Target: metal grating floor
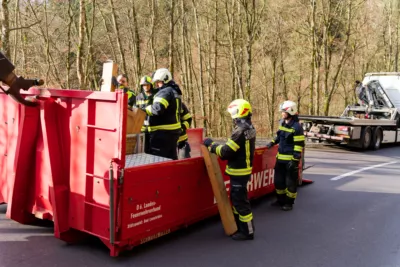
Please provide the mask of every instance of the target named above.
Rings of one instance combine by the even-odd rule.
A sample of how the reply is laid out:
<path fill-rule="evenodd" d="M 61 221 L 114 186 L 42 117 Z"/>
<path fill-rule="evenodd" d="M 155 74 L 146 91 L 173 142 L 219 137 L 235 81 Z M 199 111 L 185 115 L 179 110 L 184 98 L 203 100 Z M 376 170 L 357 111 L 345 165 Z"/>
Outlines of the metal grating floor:
<path fill-rule="evenodd" d="M 143 153 L 138 153 L 140 154 L 134 154 L 126 155 L 125 169 L 126 168 L 138 166 L 150 164 L 163 162 L 167 161 L 171 161 L 172 159 L 161 157 Z"/>

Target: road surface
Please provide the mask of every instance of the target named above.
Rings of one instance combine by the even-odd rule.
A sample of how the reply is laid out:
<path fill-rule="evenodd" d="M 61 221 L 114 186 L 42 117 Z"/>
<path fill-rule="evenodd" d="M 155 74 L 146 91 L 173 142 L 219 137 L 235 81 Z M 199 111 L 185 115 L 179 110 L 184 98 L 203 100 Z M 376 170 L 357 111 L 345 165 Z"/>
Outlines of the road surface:
<path fill-rule="evenodd" d="M 305 177 L 316 182 L 300 188 L 295 208 L 292 212 L 284 212 L 269 206 L 272 197 L 266 197 L 253 203 L 256 232 L 255 240 L 248 242 L 235 242 L 224 236 L 220 223 L 217 218 L 210 219 L 139 247 L 117 258 L 110 258 L 108 252 L 99 241 L 91 240 L 81 245 L 68 245 L 52 236 L 52 228 L 20 225 L 5 218 L 6 205 L 0 205 L 0 267 L 49 266 L 71 267 L 98 266 L 187 266 L 194 267 L 230 266 L 253 267 L 260 266 L 295 267 L 340 266 L 385 267 L 400 267 L 400 146 L 362 153 L 335 148 L 315 149 L 308 149 L 306 153 L 306 166 L 313 166 L 305 171 Z"/>

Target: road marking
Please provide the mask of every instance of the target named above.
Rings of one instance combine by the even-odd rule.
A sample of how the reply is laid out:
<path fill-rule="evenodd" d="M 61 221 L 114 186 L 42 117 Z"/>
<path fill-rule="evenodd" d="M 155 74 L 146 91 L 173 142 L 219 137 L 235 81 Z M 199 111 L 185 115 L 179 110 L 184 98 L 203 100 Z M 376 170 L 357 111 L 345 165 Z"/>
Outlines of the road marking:
<path fill-rule="evenodd" d="M 362 168 L 358 170 L 353 171 L 337 176 L 330 179 L 330 180 L 334 181 L 339 180 L 346 177 L 353 175 L 357 173 L 372 169 L 382 167 L 384 166 L 394 164 L 399 162 L 397 161 L 391 161 L 393 162 L 389 162 L 381 164 L 375 165 L 368 167 Z"/>

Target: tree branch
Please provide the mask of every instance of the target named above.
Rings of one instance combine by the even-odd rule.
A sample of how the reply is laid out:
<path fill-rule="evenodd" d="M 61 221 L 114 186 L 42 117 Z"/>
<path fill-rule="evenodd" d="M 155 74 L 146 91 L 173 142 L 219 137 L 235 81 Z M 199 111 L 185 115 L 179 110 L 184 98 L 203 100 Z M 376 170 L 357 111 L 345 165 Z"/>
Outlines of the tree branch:
<path fill-rule="evenodd" d="M 30 24 L 30 25 L 18 27 L 9 29 L 9 32 L 17 30 L 26 29 L 30 28 L 40 23 L 42 21 L 37 21 L 37 22 Z"/>

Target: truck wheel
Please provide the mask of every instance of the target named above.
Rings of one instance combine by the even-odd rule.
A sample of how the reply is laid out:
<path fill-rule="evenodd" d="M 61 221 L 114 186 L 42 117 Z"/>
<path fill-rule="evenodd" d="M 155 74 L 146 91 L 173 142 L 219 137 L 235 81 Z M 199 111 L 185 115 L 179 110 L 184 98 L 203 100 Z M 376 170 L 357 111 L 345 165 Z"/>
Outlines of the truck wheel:
<path fill-rule="evenodd" d="M 372 138 L 372 132 L 371 127 L 367 126 L 366 129 L 365 127 L 362 133 L 362 136 L 360 142 L 361 140 L 361 148 L 365 150 L 369 148 L 371 144 Z"/>
<path fill-rule="evenodd" d="M 376 150 L 378 150 L 381 146 L 383 137 L 383 133 L 381 128 L 379 127 L 377 127 L 374 132 L 371 144 L 371 149 Z"/>

